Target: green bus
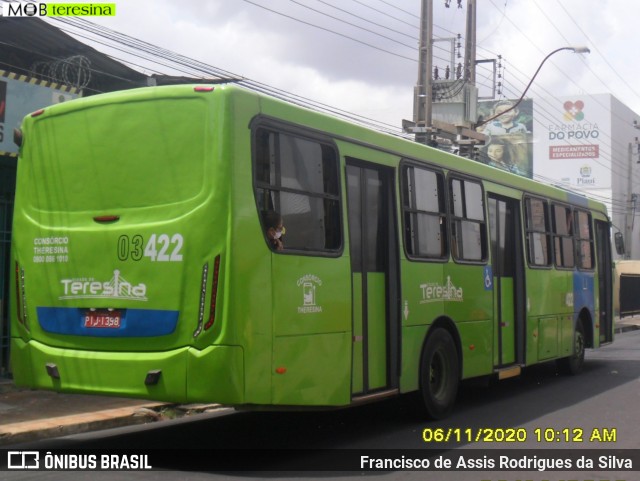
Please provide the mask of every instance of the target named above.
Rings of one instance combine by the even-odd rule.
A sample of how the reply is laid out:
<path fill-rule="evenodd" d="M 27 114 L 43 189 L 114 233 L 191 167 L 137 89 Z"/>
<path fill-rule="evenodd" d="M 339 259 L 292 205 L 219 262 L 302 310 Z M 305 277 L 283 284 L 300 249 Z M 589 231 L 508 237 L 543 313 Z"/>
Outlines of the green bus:
<path fill-rule="evenodd" d="M 491 376 L 502 378 L 518 375 L 523 367 L 555 359 L 570 374 L 581 370 L 586 350 L 613 341 L 610 224 L 605 206 L 585 197 L 397 137 L 377 132 L 230 84 L 154 87 L 99 95 L 53 106 L 28 115 L 14 137 L 20 147 L 12 244 L 15 273 L 12 297 L 11 359 L 16 385 L 67 392 L 105 394 L 177 402 L 214 402 L 249 408 L 339 407 L 412 392 L 433 419 L 450 414 L 461 380 Z M 283 249 L 274 249 L 270 235 L 284 226 Z M 283 226 L 266 224 L 276 214 Z"/>

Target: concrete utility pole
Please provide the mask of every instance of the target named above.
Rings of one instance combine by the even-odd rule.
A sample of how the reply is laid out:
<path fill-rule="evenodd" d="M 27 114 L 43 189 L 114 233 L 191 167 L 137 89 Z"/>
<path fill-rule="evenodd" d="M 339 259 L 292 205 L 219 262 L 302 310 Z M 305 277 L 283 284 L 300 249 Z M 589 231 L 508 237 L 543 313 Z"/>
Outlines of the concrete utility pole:
<path fill-rule="evenodd" d="M 628 149 L 628 168 L 627 183 L 627 205 L 625 215 L 625 251 L 624 258 L 628 259 L 632 258 L 632 253 L 633 227 L 634 222 L 637 198 L 636 194 L 633 193 L 633 184 L 632 180 L 633 176 L 633 150 L 634 144 L 629 142 Z"/>
<path fill-rule="evenodd" d="M 466 70 L 464 74 L 466 80 L 472 85 L 476 85 L 476 11 L 475 0 L 468 0 L 467 5 L 466 39 L 465 40 L 465 68 Z"/>
<path fill-rule="evenodd" d="M 433 50 L 433 0 L 421 0 L 421 21 L 418 78 L 417 84 L 414 88 L 414 108 L 413 121 L 403 120 L 403 128 L 405 132 L 415 134 L 415 140 L 420 143 L 437 145 L 436 137 L 450 146 L 461 155 L 472 156 L 474 146 L 485 141 L 487 137 L 471 128 L 476 123 L 477 93 L 475 82 L 476 45 L 475 40 L 475 0 L 468 0 L 466 53 L 461 79 L 453 79 L 453 66 L 450 67 L 449 72 L 452 78 L 439 79 L 435 81 L 441 88 L 443 81 L 450 93 L 454 84 L 457 98 L 449 97 L 443 101 L 438 99 L 438 109 L 446 104 L 455 110 L 451 121 L 446 114 L 439 113 L 440 118 L 433 120 L 434 105 Z M 462 9 L 461 0 L 457 3 Z M 467 84 L 461 86 L 458 81 Z"/>
<path fill-rule="evenodd" d="M 416 141 L 422 143 L 427 143 L 431 139 L 432 116 L 432 98 L 433 94 L 432 85 L 433 45 L 433 0 L 422 0 L 419 55 L 418 80 L 417 84 L 414 88 L 414 116 L 413 120 L 415 124 Z"/>

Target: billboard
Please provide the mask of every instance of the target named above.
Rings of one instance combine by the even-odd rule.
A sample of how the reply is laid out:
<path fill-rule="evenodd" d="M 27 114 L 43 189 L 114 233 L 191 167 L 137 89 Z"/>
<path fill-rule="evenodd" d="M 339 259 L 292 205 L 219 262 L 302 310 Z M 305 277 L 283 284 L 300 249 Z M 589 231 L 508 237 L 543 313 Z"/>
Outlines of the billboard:
<path fill-rule="evenodd" d="M 519 102 L 504 99 L 496 101 L 484 101 L 478 104 L 478 114 L 485 119 L 495 118 L 479 126 L 476 130 L 489 136 L 489 139 L 480 150 L 480 161 L 489 165 L 507 170 L 531 178 L 534 172 L 533 167 L 533 151 L 532 147 L 533 133 L 533 101 L 529 99 Z"/>
<path fill-rule="evenodd" d="M 609 94 L 542 99 L 538 100 L 534 103 L 534 116 L 537 123 L 534 146 L 534 173 L 537 178 L 562 185 L 574 189 L 586 190 L 591 189 L 611 189 L 612 140 L 611 127 L 611 104 Z"/>
<path fill-rule="evenodd" d="M 76 89 L 59 84 L 42 81 L 0 70 L 0 155 L 17 155 L 19 149 L 13 142 L 13 128 L 19 128 L 23 117 L 31 112 L 50 105 L 74 99 L 79 96 Z"/>

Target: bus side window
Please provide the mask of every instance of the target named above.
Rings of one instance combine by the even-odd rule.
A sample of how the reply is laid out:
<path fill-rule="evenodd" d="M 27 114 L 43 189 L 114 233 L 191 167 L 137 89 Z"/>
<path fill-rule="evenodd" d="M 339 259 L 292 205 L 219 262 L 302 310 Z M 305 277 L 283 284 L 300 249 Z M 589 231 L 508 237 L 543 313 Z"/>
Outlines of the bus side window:
<path fill-rule="evenodd" d="M 454 258 L 458 260 L 479 262 L 487 259 L 486 226 L 482 187 L 480 183 L 467 180 L 455 179 L 450 180 L 450 193 L 452 218 L 451 239 L 451 248 Z"/>
<path fill-rule="evenodd" d="M 443 259 L 448 256 L 446 239 L 447 235 L 446 208 L 444 198 L 444 182 L 443 175 L 420 167 L 408 165 L 403 168 L 403 201 L 405 237 L 405 245 L 408 254 L 417 258 L 436 259 Z"/>
<path fill-rule="evenodd" d="M 575 265 L 574 254 L 573 231 L 573 218 L 571 208 L 564 206 L 555 204 L 552 206 L 553 218 L 553 229 L 554 245 L 555 263 L 557 267 L 564 268 L 573 268 Z"/>
<path fill-rule="evenodd" d="M 339 250 L 342 244 L 340 216 L 340 205 L 338 167 L 338 157 L 334 147 L 316 140 L 260 128 L 255 135 L 254 181 L 256 200 L 259 211 L 275 210 L 280 213 L 286 226 L 286 234 L 283 238 L 285 250 L 299 250 L 325 252 Z"/>
<path fill-rule="evenodd" d="M 255 143 L 256 158 L 255 167 L 255 180 L 257 184 L 268 185 L 274 183 L 275 161 L 275 133 L 262 130 L 257 133 Z M 256 198 L 258 205 L 258 212 L 276 211 L 274 200 L 269 189 L 259 188 L 256 191 Z"/>
<path fill-rule="evenodd" d="M 574 210 L 576 230 L 575 235 L 577 259 L 577 266 L 581 269 L 594 269 L 594 247 L 593 232 L 591 228 L 591 216 L 588 212 L 576 210 Z"/>
<path fill-rule="evenodd" d="M 525 202 L 526 216 L 526 233 L 527 253 L 529 264 L 533 266 L 551 266 L 551 242 L 550 227 L 547 202 L 540 199 L 526 198 Z"/>

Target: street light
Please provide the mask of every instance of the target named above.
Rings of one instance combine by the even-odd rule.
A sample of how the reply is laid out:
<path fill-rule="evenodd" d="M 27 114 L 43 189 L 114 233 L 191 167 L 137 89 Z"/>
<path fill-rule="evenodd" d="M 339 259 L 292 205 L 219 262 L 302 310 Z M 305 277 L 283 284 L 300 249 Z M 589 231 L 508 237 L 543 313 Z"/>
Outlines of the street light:
<path fill-rule="evenodd" d="M 585 46 L 581 46 L 573 47 L 568 46 L 559 48 L 549 53 L 542 61 L 531 79 L 525 89 L 520 98 L 509 108 L 483 121 L 476 124 L 476 128 L 485 124 L 499 117 L 505 113 L 515 109 L 524 98 L 528 90 L 531 86 L 534 80 L 544 64 L 552 55 L 563 50 L 569 50 L 575 53 L 590 53 L 590 49 Z"/>

